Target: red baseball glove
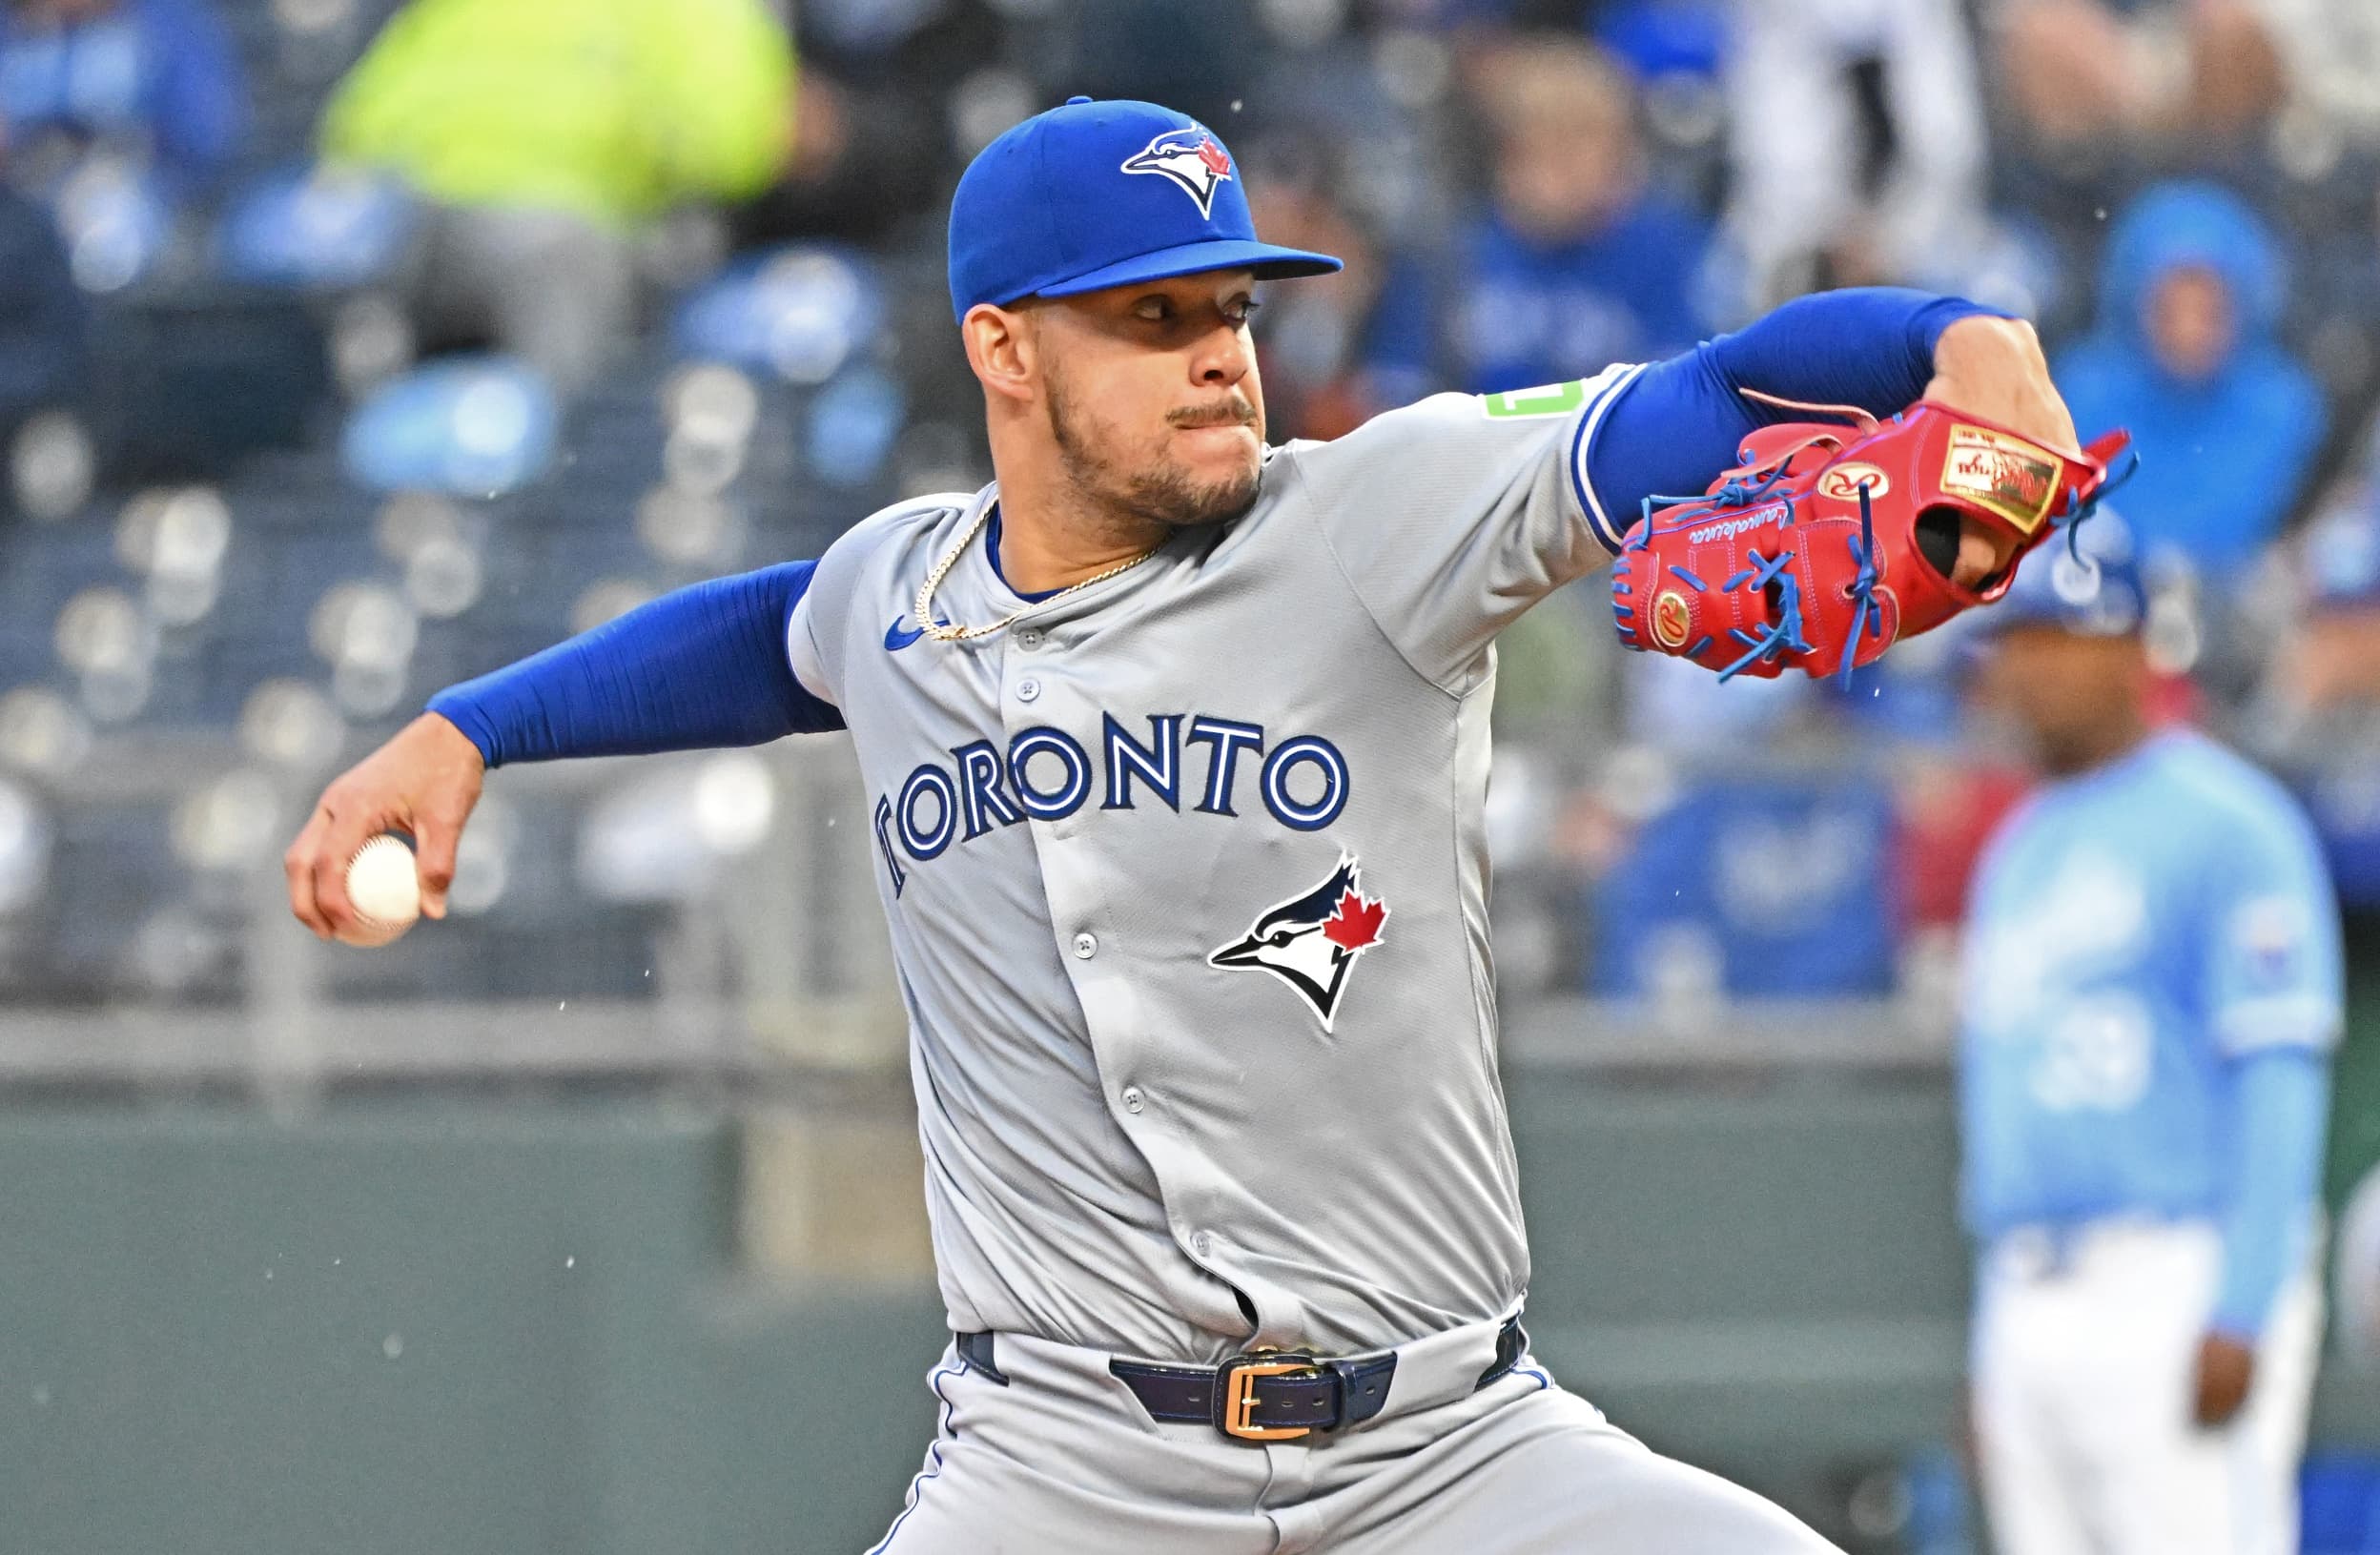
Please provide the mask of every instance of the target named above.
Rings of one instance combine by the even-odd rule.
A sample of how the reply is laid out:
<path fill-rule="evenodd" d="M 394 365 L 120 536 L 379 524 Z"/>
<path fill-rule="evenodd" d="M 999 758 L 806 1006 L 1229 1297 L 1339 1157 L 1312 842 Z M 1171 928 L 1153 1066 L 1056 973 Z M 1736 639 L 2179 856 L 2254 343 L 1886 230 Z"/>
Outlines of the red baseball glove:
<path fill-rule="evenodd" d="M 1773 677 L 1791 665 L 1816 676 L 1865 666 L 1898 639 L 1922 633 L 2005 592 L 2023 555 L 2082 518 L 2108 485 L 2108 464 L 2128 443 L 2128 433 L 2113 432 L 2080 453 L 2060 450 L 1945 405 L 1924 400 L 1884 422 L 1847 409 L 1857 425 L 1798 422 L 1765 426 L 1744 440 L 1737 467 L 1720 476 L 1701 498 L 1650 498 L 1612 571 L 1618 632 L 1628 647 L 1686 657 L 1721 674 Z M 1962 522 L 1970 519 L 2015 542 L 2005 565 L 1978 588 L 1952 580 Z"/>

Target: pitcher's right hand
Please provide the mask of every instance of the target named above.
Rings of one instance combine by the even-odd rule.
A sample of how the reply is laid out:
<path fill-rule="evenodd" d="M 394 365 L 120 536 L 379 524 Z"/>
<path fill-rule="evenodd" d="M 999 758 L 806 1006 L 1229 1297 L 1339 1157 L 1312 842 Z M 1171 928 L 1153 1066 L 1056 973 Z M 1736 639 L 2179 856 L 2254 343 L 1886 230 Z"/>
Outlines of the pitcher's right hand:
<path fill-rule="evenodd" d="M 294 915 L 319 937 L 330 940 L 359 926 L 345 890 L 345 869 L 364 841 L 383 831 L 403 831 L 413 838 L 425 916 L 443 917 L 461 832 L 481 795 L 485 767 L 477 747 L 452 723 L 436 713 L 424 713 L 329 786 L 283 860 Z"/>

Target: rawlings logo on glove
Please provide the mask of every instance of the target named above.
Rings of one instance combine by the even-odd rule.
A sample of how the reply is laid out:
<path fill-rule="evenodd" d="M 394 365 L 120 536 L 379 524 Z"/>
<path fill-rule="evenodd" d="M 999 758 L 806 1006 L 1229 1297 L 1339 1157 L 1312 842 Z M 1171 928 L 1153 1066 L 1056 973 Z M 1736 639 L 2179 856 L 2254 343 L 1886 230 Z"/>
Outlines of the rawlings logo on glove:
<path fill-rule="evenodd" d="M 2114 432 L 2079 454 L 2059 450 L 1946 405 L 1923 400 L 1886 422 L 1860 415 L 1858 426 L 1798 422 L 1763 427 L 1744 440 L 1737 467 L 1724 474 L 1699 498 L 1650 498 L 1614 567 L 1612 588 L 1619 633 L 1628 647 L 1686 657 L 1721 674 L 1775 677 L 1790 665 L 1821 676 L 1874 663 L 1893 642 L 1932 629 L 1963 610 L 2001 597 L 2024 554 L 2083 517 L 2108 486 L 2108 463 L 2128 444 L 2128 434 Z M 1998 571 L 1977 587 L 1954 580 L 1962 528 L 1971 522 L 2003 538 L 2011 547 Z"/>

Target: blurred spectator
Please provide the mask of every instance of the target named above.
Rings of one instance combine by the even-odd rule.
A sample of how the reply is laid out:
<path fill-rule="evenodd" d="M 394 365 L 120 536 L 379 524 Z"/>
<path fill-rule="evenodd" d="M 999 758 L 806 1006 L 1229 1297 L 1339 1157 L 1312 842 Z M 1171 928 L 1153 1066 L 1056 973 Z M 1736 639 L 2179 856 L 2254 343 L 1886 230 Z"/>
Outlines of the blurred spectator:
<path fill-rule="evenodd" d="M 1023 77 L 1002 67 L 1008 24 L 995 0 L 808 0 L 793 10 L 801 66 L 792 157 L 783 178 L 757 200 L 735 212 L 736 248 L 823 238 L 857 243 L 897 242 L 913 229 L 940 242 L 938 183 L 954 144 L 970 151 L 1041 103 L 1032 97 Z M 1070 77 L 1051 99 L 1086 90 Z"/>
<path fill-rule="evenodd" d="M 1985 228 L 1982 200 L 1986 139 L 1969 30 L 1958 0 L 1818 0 L 1796 6 L 1737 0 L 1738 29 L 1728 77 L 1735 178 L 1728 227 L 1747 269 L 1744 311 L 1751 314 L 1815 288 L 1890 281 L 1956 284 L 1973 263 Z"/>
<path fill-rule="evenodd" d="M 2317 133 L 2367 146 L 2380 144 L 2380 9 L 2363 0 L 2258 0 L 2257 10 L 2265 19 L 2288 72 L 2290 108 Z"/>
<path fill-rule="evenodd" d="M 2023 133 L 2055 162 L 2103 164 L 2121 158 L 2150 161 L 2201 160 L 2254 144 L 2285 111 L 2297 133 L 2368 141 L 2380 133 L 2380 13 L 2363 0 L 2144 0 L 2114 6 L 2098 0 L 1998 0 L 1992 10 L 2002 92 Z"/>
<path fill-rule="evenodd" d="M 222 173 L 236 148 L 247 115 L 245 92 L 232 40 L 207 0 L 0 0 L 0 131 L 16 145 L 19 179 L 53 183 L 90 152 L 118 156 L 155 176 L 166 194 L 179 199 L 202 193 Z"/>
<path fill-rule="evenodd" d="M 1896 900 L 1903 933 L 1955 930 L 1964 917 L 1967 887 L 1989 836 L 2023 796 L 2028 784 L 2021 773 L 1997 763 L 1977 763 L 1970 754 L 1925 750 L 1901 763 L 1897 785 L 1893 857 Z"/>
<path fill-rule="evenodd" d="M 733 213 L 734 247 L 748 248 L 795 239 L 831 238 L 855 243 L 888 243 L 931 205 L 943 150 L 938 138 L 914 133 L 917 94 L 898 89 L 856 90 L 824 76 L 806 54 L 797 97 L 791 158 L 781 180 Z"/>
<path fill-rule="evenodd" d="M 1256 333 L 1264 383 L 1269 437 L 1331 440 L 1386 409 L 1421 399 L 1440 385 L 1428 365 L 1434 361 L 1425 268 L 1412 258 L 1385 252 L 1376 244 L 1370 229 L 1336 194 L 1335 164 L 1301 142 L 1262 144 L 1247 156 L 1250 205 L 1267 240 L 1338 255 L 1346 261 L 1344 271 L 1295 286 L 1265 288 Z"/>
<path fill-rule="evenodd" d="M 412 293 L 417 326 L 432 346 L 486 340 L 537 365 L 564 390 L 585 387 L 635 323 L 635 231 L 680 202 L 735 199 L 759 192 L 783 166 L 791 138 L 793 66 L 790 40 L 760 0 L 411 0 L 336 92 L 322 125 L 327 158 L 393 170 L 436 207 Z"/>
<path fill-rule="evenodd" d="M 2288 775 L 2317 823 L 2343 900 L 2361 907 L 2380 902 L 2380 490 L 2368 477 L 2349 481 L 2288 546 L 2277 591 L 2285 627 L 2260 697 L 2247 711 L 2246 726 L 2267 758 Z"/>
<path fill-rule="evenodd" d="M 17 428 L 34 412 L 73 400 L 81 391 L 86 364 L 85 309 L 50 215 L 0 180 L 0 451 L 7 447 Z M 0 138 L 0 172 L 7 167 L 7 143 Z"/>
<path fill-rule="evenodd" d="M 2091 436 L 2117 425 L 2130 428 L 2142 462 L 2123 500 L 2149 548 L 2179 552 L 2217 589 L 2235 586 L 2289 512 L 2323 440 L 2329 413 L 2313 377 L 2275 338 L 2285 299 L 2285 258 L 2267 226 L 2241 199 L 2208 183 L 2158 185 L 2122 215 L 2103 259 L 2098 322 L 2089 336 L 2063 354 L 2056 374 L 2079 426 Z"/>
<path fill-rule="evenodd" d="M 2293 727 L 2308 720 L 2321 724 L 2342 715 L 2369 718 L 2380 713 L 2380 491 L 2364 480 L 2353 483 L 2304 531 L 2294 551 L 2294 629 L 2275 663 L 2277 689 Z"/>
<path fill-rule="evenodd" d="M 1513 43 L 1478 61 L 1473 96 L 1494 133 L 1491 205 L 1463 229 L 1439 319 L 1457 385 L 1471 392 L 1492 392 L 1580 378 L 1619 360 L 1649 360 L 1691 346 L 1704 331 L 1697 297 L 1710 238 L 1706 223 L 1686 206 L 1648 185 L 1635 122 L 1635 94 L 1629 77 L 1601 51 L 1582 40 L 1547 34 Z M 1420 288 L 1398 290 L 1383 299 L 1383 349 L 1374 365 L 1385 373 L 1427 367 L 1409 353 L 1433 335 L 1407 312 L 1428 305 Z"/>
<path fill-rule="evenodd" d="M 2220 147 L 2258 128 L 2285 98 L 2288 79 L 2281 52 L 2257 7 L 2240 0 L 2151 0 L 2145 4 L 2112 6 L 2097 0 L 2000 0 L 1993 13 L 2003 95 L 2024 132 L 2052 157 L 2103 161 L 2128 152 L 2155 154 L 2185 137 L 2200 148 Z"/>

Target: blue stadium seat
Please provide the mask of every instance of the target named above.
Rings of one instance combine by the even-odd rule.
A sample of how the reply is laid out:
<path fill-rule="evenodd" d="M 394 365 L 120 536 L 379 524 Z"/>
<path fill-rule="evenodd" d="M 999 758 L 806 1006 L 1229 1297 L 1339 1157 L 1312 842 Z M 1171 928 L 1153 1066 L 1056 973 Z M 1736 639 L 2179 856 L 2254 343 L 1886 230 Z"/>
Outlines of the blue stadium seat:
<path fill-rule="evenodd" d="M 218 261 L 228 278 L 246 283 L 306 290 L 335 291 L 362 287 L 384 277 L 399 264 L 419 222 L 417 203 L 395 179 L 364 173 L 298 166 L 278 169 L 256 179 L 234 197 L 217 232 Z"/>
<path fill-rule="evenodd" d="M 342 439 L 342 458 L 352 481 L 371 491 L 425 490 L 479 498 L 516 489 L 550 469 L 557 450 L 560 411 L 551 389 L 538 373 L 516 361 L 493 356 L 447 358 L 418 368 L 382 386 L 353 412 Z"/>
<path fill-rule="evenodd" d="M 689 294 L 678 305 L 670 327 L 680 353 L 688 358 L 726 362 L 797 383 L 825 383 L 854 359 L 873 352 L 889 319 L 885 289 L 875 262 L 865 254 L 831 244 L 800 244 L 745 257 Z"/>

